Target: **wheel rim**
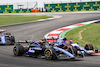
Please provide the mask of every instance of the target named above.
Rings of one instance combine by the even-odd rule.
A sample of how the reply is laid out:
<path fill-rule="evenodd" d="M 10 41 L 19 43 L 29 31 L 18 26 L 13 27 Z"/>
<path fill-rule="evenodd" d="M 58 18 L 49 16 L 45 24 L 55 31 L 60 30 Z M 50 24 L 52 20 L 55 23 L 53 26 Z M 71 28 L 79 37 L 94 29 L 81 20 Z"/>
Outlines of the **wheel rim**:
<path fill-rule="evenodd" d="M 45 57 L 50 57 L 51 54 L 50 51 L 47 51 L 45 55 Z"/>
<path fill-rule="evenodd" d="M 15 55 L 19 52 L 18 51 L 16 47 L 14 47 L 13 51 Z"/>

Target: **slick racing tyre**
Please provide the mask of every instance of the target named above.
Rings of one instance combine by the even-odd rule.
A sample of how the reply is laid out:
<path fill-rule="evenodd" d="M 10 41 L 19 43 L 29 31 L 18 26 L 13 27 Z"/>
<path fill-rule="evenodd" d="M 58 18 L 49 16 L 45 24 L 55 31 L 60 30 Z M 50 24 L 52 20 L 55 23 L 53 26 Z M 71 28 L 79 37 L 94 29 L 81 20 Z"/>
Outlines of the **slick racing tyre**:
<path fill-rule="evenodd" d="M 52 50 L 51 49 L 47 49 L 44 51 L 45 59 L 49 60 L 53 59 L 57 59 Z"/>
<path fill-rule="evenodd" d="M 95 52 L 98 53 L 99 52 L 97 48 L 95 48 Z"/>
<path fill-rule="evenodd" d="M 22 56 L 24 53 L 24 47 L 22 45 L 18 44 L 13 48 L 13 52 L 15 56 Z"/>
<path fill-rule="evenodd" d="M 69 52 L 72 54 L 75 54 L 73 55 L 77 56 L 77 49 L 75 47 L 69 46 L 68 51 Z"/>
<path fill-rule="evenodd" d="M 75 56 L 77 56 L 77 50 L 74 46 L 73 49 Z"/>
<path fill-rule="evenodd" d="M 11 36 L 10 40 L 14 43 L 15 43 L 15 37 L 13 36 Z"/>
<path fill-rule="evenodd" d="M 86 44 L 85 47 L 86 50 L 94 50 L 93 46 L 90 44 Z"/>

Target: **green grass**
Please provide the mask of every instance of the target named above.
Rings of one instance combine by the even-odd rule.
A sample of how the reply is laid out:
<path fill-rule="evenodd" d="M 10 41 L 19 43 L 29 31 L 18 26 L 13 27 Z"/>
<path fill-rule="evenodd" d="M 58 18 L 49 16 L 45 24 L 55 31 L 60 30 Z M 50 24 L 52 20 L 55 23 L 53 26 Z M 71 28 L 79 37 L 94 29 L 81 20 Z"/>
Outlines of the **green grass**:
<path fill-rule="evenodd" d="M 0 15 L 0 26 L 3 25 L 13 24 L 26 22 L 31 21 L 37 20 L 40 19 L 50 18 L 52 16 L 29 16 L 17 15 Z"/>
<path fill-rule="evenodd" d="M 88 25 L 74 29 L 65 34 L 65 36 L 68 38 L 66 39 L 73 40 L 74 44 L 75 43 L 79 42 L 79 45 L 84 46 L 85 46 L 86 43 L 92 44 L 94 47 L 95 48 L 96 48 L 100 49 L 100 24 L 90 24 Z"/>

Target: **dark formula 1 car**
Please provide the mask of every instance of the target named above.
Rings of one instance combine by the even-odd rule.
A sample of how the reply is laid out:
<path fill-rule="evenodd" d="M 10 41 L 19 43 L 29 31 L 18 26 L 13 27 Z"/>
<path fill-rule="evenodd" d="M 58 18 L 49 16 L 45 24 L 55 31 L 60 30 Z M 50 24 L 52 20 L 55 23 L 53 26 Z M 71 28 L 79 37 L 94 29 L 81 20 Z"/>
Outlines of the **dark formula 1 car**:
<path fill-rule="evenodd" d="M 5 30 L 0 30 L 0 45 L 6 45 L 4 44 L 9 45 L 14 45 L 15 41 L 15 37 L 10 35 L 12 34 L 10 33 L 6 33 Z"/>
<path fill-rule="evenodd" d="M 85 47 L 82 47 L 77 44 L 79 43 L 73 43 L 72 40 L 66 40 L 66 38 L 61 38 L 59 39 L 55 42 L 53 43 L 58 44 L 62 44 L 60 45 L 64 44 L 71 45 L 71 46 L 76 48 L 78 50 L 84 51 L 85 54 L 90 55 L 100 55 L 100 51 L 98 51 L 97 47 L 95 50 L 94 47 L 90 44 L 86 44 Z"/>
<path fill-rule="evenodd" d="M 96 48 L 94 49 L 93 45 L 89 44 L 86 44 L 85 47 L 82 47 L 78 45 L 76 46 L 78 49 L 82 49 L 87 55 L 100 55 L 100 51 Z"/>
<path fill-rule="evenodd" d="M 75 57 L 79 58 L 83 58 L 84 56 L 84 52 L 82 51 L 75 50 L 77 49 L 71 46 L 65 45 L 61 45 L 57 44 L 59 45 L 54 45 L 54 43 L 49 44 L 48 42 L 41 40 L 43 41 L 37 42 L 29 42 L 27 41 L 23 42 L 24 43 L 28 43 L 29 45 L 25 47 L 24 47 L 19 43 L 22 43 L 22 42 L 20 42 L 16 43 L 15 47 L 13 48 L 13 52 L 15 56 L 22 56 L 23 55 L 37 57 L 43 57 L 48 60 L 53 59 L 64 59 L 77 58 Z"/>

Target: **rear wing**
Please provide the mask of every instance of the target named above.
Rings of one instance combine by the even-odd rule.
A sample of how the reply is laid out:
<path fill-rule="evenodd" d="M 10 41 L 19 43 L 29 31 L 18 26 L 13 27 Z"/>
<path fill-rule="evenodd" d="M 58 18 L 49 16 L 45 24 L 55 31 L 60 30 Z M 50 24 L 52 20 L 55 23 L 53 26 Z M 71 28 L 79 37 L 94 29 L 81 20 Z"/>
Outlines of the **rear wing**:
<path fill-rule="evenodd" d="M 21 43 L 26 44 L 27 43 L 29 45 L 34 43 L 38 43 L 39 45 L 40 41 L 36 41 L 30 40 L 18 40 L 20 41 L 16 41 L 16 43 Z M 44 42 L 50 44 L 46 39 L 41 39 L 46 41 Z"/>
<path fill-rule="evenodd" d="M 22 41 L 24 40 L 20 40 L 16 42 L 19 43 L 34 43 L 35 41 L 30 40 L 26 40 Z"/>

